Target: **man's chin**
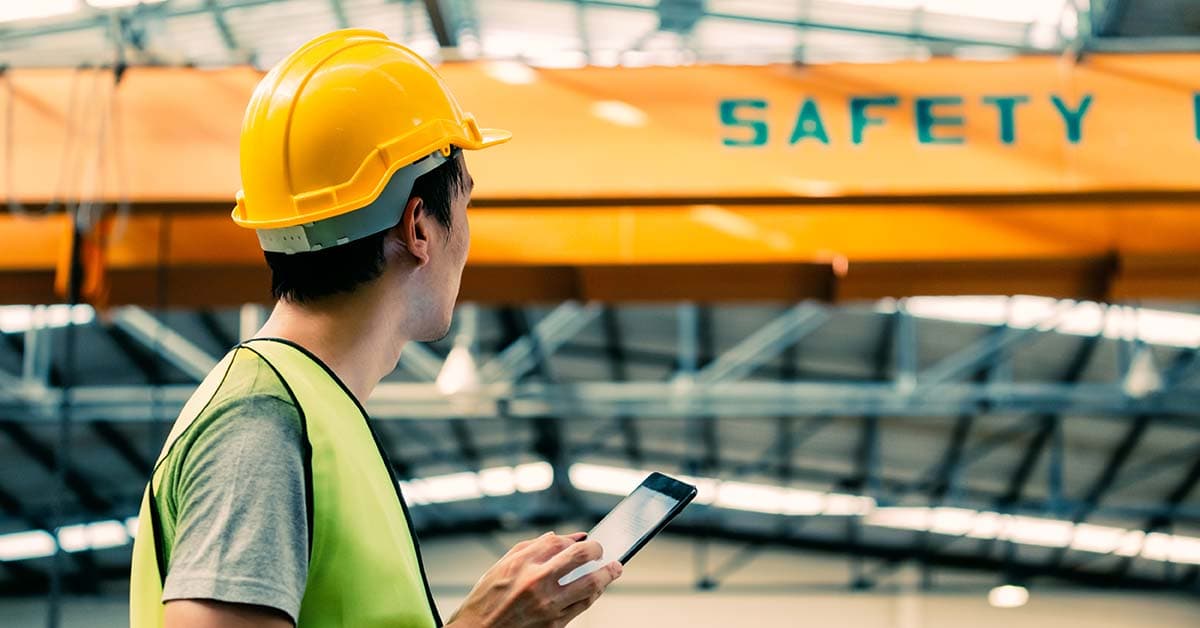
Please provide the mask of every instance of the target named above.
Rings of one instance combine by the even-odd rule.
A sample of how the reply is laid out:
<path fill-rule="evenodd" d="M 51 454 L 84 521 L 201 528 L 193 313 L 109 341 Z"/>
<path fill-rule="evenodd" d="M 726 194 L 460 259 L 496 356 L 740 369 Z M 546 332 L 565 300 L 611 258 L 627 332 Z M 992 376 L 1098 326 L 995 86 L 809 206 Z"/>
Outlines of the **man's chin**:
<path fill-rule="evenodd" d="M 434 333 L 426 334 L 413 338 L 414 341 L 426 343 L 431 343 L 440 341 L 444 339 L 449 335 L 451 328 L 450 322 L 447 322 L 440 332 Z"/>

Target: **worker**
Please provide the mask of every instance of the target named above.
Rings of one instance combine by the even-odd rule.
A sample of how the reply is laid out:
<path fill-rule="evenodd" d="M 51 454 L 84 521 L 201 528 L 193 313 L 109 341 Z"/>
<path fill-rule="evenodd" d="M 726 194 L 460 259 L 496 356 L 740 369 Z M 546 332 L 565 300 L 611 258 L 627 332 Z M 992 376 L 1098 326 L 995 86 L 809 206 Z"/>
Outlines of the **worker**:
<path fill-rule="evenodd" d="M 276 65 L 256 87 L 244 116 L 240 144 L 242 185 L 232 217 L 239 226 L 255 229 L 271 271 L 275 308 L 256 337 L 237 346 L 218 363 L 184 407 L 159 456 L 141 506 L 131 577 L 131 623 L 134 628 L 271 627 L 423 628 L 444 625 L 431 594 L 416 535 L 386 452 L 379 444 L 363 406 L 381 379 L 394 369 L 407 342 L 436 340 L 447 334 L 469 246 L 467 207 L 473 184 L 461 151 L 492 147 L 511 138 L 506 131 L 480 129 L 472 115 L 464 113 L 436 70 L 412 51 L 371 30 L 341 30 L 315 38 Z M 622 570 L 615 562 L 563 587 L 557 580 L 579 566 L 602 557 L 601 546 L 583 535 L 548 534 L 515 545 L 479 581 L 445 625 L 468 628 L 563 626 L 589 607 Z"/>

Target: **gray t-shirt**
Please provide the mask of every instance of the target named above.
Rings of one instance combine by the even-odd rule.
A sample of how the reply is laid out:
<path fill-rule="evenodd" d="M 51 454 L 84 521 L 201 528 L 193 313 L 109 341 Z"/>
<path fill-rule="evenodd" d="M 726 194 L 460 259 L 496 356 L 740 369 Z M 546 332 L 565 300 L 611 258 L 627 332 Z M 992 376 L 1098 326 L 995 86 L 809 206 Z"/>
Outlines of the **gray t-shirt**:
<path fill-rule="evenodd" d="M 273 370 L 254 353 L 240 348 L 227 374 L 208 405 L 162 461 L 165 472 L 156 495 L 164 519 L 173 523 L 173 530 L 162 600 L 203 599 L 263 606 L 280 611 L 297 622 L 305 587 L 308 565 L 308 537 L 302 433 L 296 404 Z"/>

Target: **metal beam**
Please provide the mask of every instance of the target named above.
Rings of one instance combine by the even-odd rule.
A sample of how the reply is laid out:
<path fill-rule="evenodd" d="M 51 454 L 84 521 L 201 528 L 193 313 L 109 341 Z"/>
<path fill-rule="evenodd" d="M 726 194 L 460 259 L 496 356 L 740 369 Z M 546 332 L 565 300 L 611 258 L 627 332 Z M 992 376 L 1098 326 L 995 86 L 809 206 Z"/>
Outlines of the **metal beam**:
<path fill-rule="evenodd" d="M 961 465 L 966 466 L 993 452 L 997 448 L 1022 437 L 1032 428 L 1044 427 L 1047 416 L 1057 415 L 1058 409 L 1053 412 L 1043 413 L 1029 417 L 1028 421 L 1024 422 L 984 439 L 980 443 L 966 451 L 962 456 Z M 987 389 L 993 390 L 994 394 L 979 405 L 979 412 L 985 411 L 989 414 L 1005 414 L 1003 404 L 997 405 L 996 400 L 1003 399 L 1011 379 L 997 377 L 1008 368 L 1001 364 L 990 367 L 985 376 L 978 384 Z M 1089 363 L 1099 343 L 1099 336 L 1093 336 L 1081 340 L 1080 347 L 1072 358 L 1060 379 L 1061 385 L 1072 385 L 1079 379 Z M 921 475 L 922 479 L 911 486 L 916 490 L 930 490 L 935 485 L 939 467 L 935 465 L 930 467 Z M 1038 456 L 1044 443 L 1036 438 L 1030 442 L 1035 446 L 1033 451 L 1026 449 L 1026 456 Z M 1023 467 L 1018 464 L 1018 472 Z M 994 333 L 1003 332 L 1001 328 Z"/>
<path fill-rule="evenodd" d="M 54 473 L 60 461 L 51 447 L 37 440 L 24 424 L 3 418 L 0 422 L 0 433 L 4 434 L 23 452 L 39 466 L 48 472 Z M 111 514 L 113 504 L 107 499 L 98 494 L 87 478 L 67 464 L 65 475 L 66 486 L 75 496 L 83 507 L 93 513 L 107 515 Z"/>
<path fill-rule="evenodd" d="M 866 415 L 917 417 L 938 420 L 976 412 L 982 403 L 990 404 L 989 414 L 995 417 L 1031 414 L 1076 414 L 1125 422 L 1131 413 L 1156 415 L 1162 424 L 1200 431 L 1194 412 L 1200 405 L 1200 391 L 1177 391 L 1170 396 L 1130 399 L 1110 384 L 1083 383 L 1074 385 L 1035 383 L 985 384 L 967 383 L 942 385 L 938 394 L 915 401 L 890 384 L 851 382 L 809 382 L 741 381 L 709 387 L 681 387 L 672 382 L 574 382 L 552 383 L 528 381 L 515 384 L 504 382 L 483 385 L 478 395 L 479 404 L 466 414 L 431 383 L 382 382 L 366 405 L 372 416 L 382 419 L 437 419 L 449 416 L 496 417 L 495 406 L 504 403 L 507 415 L 516 417 L 563 416 L 573 419 L 610 418 L 629 414 L 643 419 L 727 415 L 748 418 L 777 416 L 796 412 L 797 407 L 815 415 Z M 84 386 L 71 389 L 73 420 L 169 420 L 175 417 L 195 388 L 188 385 L 160 386 Z M 0 400 L 0 411 L 11 417 L 36 422 L 52 418 L 62 395 L 58 389 L 48 389 L 36 399 Z"/>
<path fill-rule="evenodd" d="M 879 418 L 872 414 L 861 418 L 862 426 L 856 452 L 855 475 L 846 483 L 846 487 L 857 493 L 872 496 L 879 496 L 881 485 L 879 475 L 880 453 Z M 870 584 L 865 577 L 865 568 L 859 548 L 862 542 L 862 520 L 858 517 L 851 517 L 846 522 L 846 542 L 849 547 L 850 565 L 850 586 L 853 591 L 869 588 Z"/>
<path fill-rule="evenodd" d="M 1092 512 L 1116 479 L 1129 459 L 1133 451 L 1143 439 L 1152 422 L 1152 418 L 1148 415 L 1139 415 L 1134 419 L 1133 423 L 1112 452 L 1106 464 L 1087 491 L 1081 507 L 1075 511 L 1072 520 L 1077 523 L 1085 520 Z"/>
<path fill-rule="evenodd" d="M 1168 390 L 1184 384 L 1200 370 L 1200 348 L 1181 349 L 1163 375 L 1163 389 Z"/>
<path fill-rule="evenodd" d="M 1129 459 L 1134 450 L 1144 437 L 1151 423 L 1151 417 L 1147 415 L 1138 415 L 1120 441 L 1113 449 L 1106 464 L 1087 490 L 1082 501 L 1072 514 L 1071 521 L 1076 524 L 1085 521 L 1095 510 Z M 1047 565 L 1056 566 L 1062 563 L 1069 549 L 1064 547 L 1055 549 L 1047 560 Z"/>
<path fill-rule="evenodd" d="M 203 380 L 219 361 L 198 347 L 194 343 L 166 325 L 144 309 L 134 306 L 120 309 L 113 317 L 113 323 L 132 336 L 148 348 L 159 353 L 167 361 L 197 381 Z"/>
<path fill-rule="evenodd" d="M 470 429 L 465 420 L 460 418 L 449 419 L 449 427 L 457 443 L 460 454 L 467 466 L 473 471 L 478 471 L 482 465 L 482 459 L 479 451 L 475 443 Z"/>
<path fill-rule="evenodd" d="M 431 382 L 435 381 L 444 363 L 444 358 L 439 357 L 434 351 L 427 346 L 416 342 L 409 342 L 402 348 L 398 365 L 421 380 Z"/>
<path fill-rule="evenodd" d="M 1088 43 L 1086 48 L 1087 52 L 1124 54 L 1133 53 L 1137 54 L 1156 53 L 1184 53 L 1200 51 L 1200 42 L 1195 36 L 1160 36 L 1156 37 L 1110 37 L 1092 38 Z"/>
<path fill-rule="evenodd" d="M 975 343 L 945 358 L 918 375 L 918 386 L 914 394 L 925 392 L 937 385 L 970 376 L 982 369 L 990 363 L 1011 352 L 1021 345 L 1039 339 L 1042 332 L 1052 330 L 1064 316 L 1076 307 L 1076 303 L 1068 300 L 1057 303 L 1054 313 L 1027 329 L 1014 329 L 1002 326 L 999 333 L 990 333 Z"/>
<path fill-rule="evenodd" d="M 1171 525 L 1175 518 L 1179 507 L 1189 496 L 1200 482 L 1200 457 L 1197 457 L 1178 482 L 1167 495 L 1164 501 L 1164 508 L 1165 512 L 1148 518 L 1141 528 L 1148 533 L 1163 529 Z M 1112 570 L 1113 576 L 1126 576 L 1136 557 L 1124 557 Z"/>
<path fill-rule="evenodd" d="M 601 321 L 604 332 L 604 351 L 609 364 L 611 380 L 617 382 L 628 381 L 627 357 L 622 337 L 618 310 L 609 305 L 602 309 Z M 641 466 L 640 446 L 640 439 L 636 423 L 630 416 L 618 416 L 616 420 L 618 424 L 629 460 L 635 466 Z"/>
<path fill-rule="evenodd" d="M 213 23 L 221 38 L 222 42 L 225 46 L 228 52 L 233 53 L 237 52 L 240 47 L 234 34 L 224 14 L 224 9 L 219 0 L 205 0 L 204 5 L 211 14 Z"/>
<path fill-rule="evenodd" d="M 697 384 L 706 385 L 742 378 L 764 363 L 777 357 L 783 350 L 819 328 L 829 317 L 828 311 L 821 306 L 805 303 L 793 307 L 761 327 L 739 343 L 722 354 L 696 374 Z"/>
<path fill-rule="evenodd" d="M 339 29 L 343 29 L 350 28 L 351 24 L 345 11 L 345 7 L 340 0 L 329 0 L 330 8 L 335 18 L 335 21 Z"/>
<path fill-rule="evenodd" d="M 152 471 L 153 465 L 153 458 L 138 450 L 122 432 L 113 424 L 107 421 L 90 421 L 89 425 L 92 431 L 111 448 L 138 474 L 148 479 Z"/>
<path fill-rule="evenodd" d="M 938 503 L 954 490 L 961 467 L 962 456 L 975 419 L 975 415 L 961 415 L 957 419 L 947 447 L 939 464 L 939 470 L 936 481 L 930 491 L 931 502 Z"/>
<path fill-rule="evenodd" d="M 893 380 L 897 388 L 904 392 L 911 392 L 917 386 L 918 366 L 918 351 L 916 322 L 907 309 L 903 300 L 901 299 L 893 316 L 894 331 L 891 337 L 892 342 L 891 353 L 893 364 Z"/>
<path fill-rule="evenodd" d="M 164 374 L 164 365 L 158 354 L 147 347 L 137 338 L 123 328 L 112 324 L 102 324 L 102 328 L 112 342 L 118 348 L 118 354 L 125 357 L 141 375 L 146 382 L 152 385 L 160 385 L 166 383 L 167 379 Z"/>
<path fill-rule="evenodd" d="M 557 307 L 534 326 L 531 331 L 512 343 L 499 354 L 480 368 L 481 380 L 486 383 L 506 382 L 515 383 L 526 373 L 538 366 L 539 362 L 535 353 L 535 348 L 543 359 L 549 357 L 563 344 L 580 332 L 599 316 L 602 309 L 598 304 L 580 305 L 574 302 L 566 302 Z"/>
<path fill-rule="evenodd" d="M 996 502 L 995 507 L 999 512 L 1010 512 L 1012 508 L 1021 498 L 1038 460 L 1057 429 L 1062 416 L 1058 414 L 1044 414 L 1036 418 L 1040 424 L 1037 431 L 1031 439 L 1016 469 L 1010 477 L 1004 495 Z M 1084 339 L 1072 358 L 1061 378 L 1064 384 L 1072 384 L 1080 379 L 1090 363 L 1099 344 L 1100 336 L 1092 336 Z M 981 551 L 987 553 L 995 544 L 995 540 L 981 541 Z M 1011 561 L 1013 548 L 1009 543 L 1007 559 Z"/>
<path fill-rule="evenodd" d="M 1039 54 L 1046 54 L 1047 50 L 1030 47 L 1023 42 L 1008 42 L 975 38 L 946 36 L 909 30 L 893 30 L 861 27 L 853 25 L 805 20 L 793 20 L 705 10 L 701 16 L 705 18 L 764 25 L 787 26 L 801 29 L 845 33 L 906 40 L 910 41 L 972 46 L 987 46 L 1024 51 Z M 597 7 L 619 8 L 658 12 L 657 4 L 638 4 L 608 0 L 581 0 L 585 5 Z M 870 12 L 869 7 L 857 11 L 865 14 Z"/>
<path fill-rule="evenodd" d="M 198 319 L 201 325 L 217 345 L 228 350 L 233 348 L 239 341 L 222 323 L 218 315 L 212 309 L 203 309 L 197 313 Z"/>

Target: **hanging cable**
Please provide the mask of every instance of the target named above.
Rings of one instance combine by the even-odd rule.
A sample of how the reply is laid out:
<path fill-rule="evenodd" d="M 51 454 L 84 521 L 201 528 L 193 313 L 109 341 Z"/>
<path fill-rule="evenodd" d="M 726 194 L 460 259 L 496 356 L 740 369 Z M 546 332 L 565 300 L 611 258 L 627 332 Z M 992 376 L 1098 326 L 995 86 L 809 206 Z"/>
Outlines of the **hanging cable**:
<path fill-rule="evenodd" d="M 85 67 L 77 68 L 71 79 L 66 114 L 64 118 L 64 130 L 63 153 L 60 163 L 59 175 L 54 194 L 45 207 L 37 211 L 31 211 L 22 203 L 18 201 L 14 190 L 15 136 L 15 112 L 17 107 L 15 86 L 7 66 L 0 66 L 0 77 L 3 77 L 7 94 L 5 113 L 5 153 L 4 168 L 6 199 L 6 205 L 11 213 L 19 215 L 37 214 L 42 215 L 53 213 L 61 209 L 65 182 L 69 170 L 70 158 L 74 151 L 74 146 L 77 136 L 75 118 L 77 113 L 80 85 Z"/>

